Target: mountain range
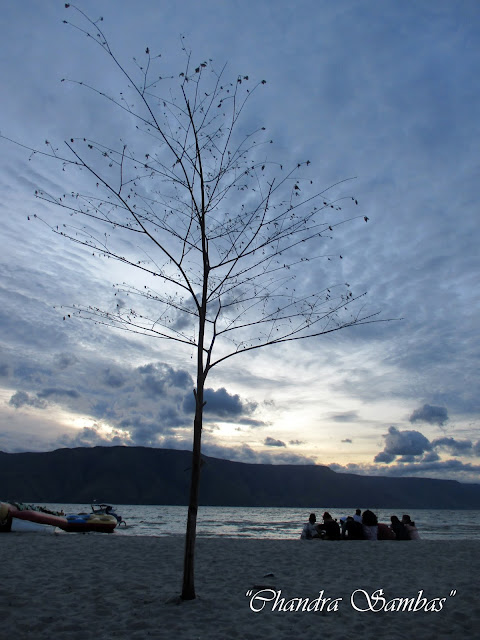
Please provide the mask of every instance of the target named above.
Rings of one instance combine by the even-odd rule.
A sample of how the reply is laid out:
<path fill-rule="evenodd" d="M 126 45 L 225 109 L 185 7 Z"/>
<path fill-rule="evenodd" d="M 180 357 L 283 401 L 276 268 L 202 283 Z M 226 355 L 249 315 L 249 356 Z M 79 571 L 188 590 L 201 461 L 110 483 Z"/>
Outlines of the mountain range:
<path fill-rule="evenodd" d="M 317 465 L 285 465 L 249 464 L 203 456 L 199 504 L 213 506 L 301 507 L 306 509 L 324 507 L 461 509 L 480 509 L 480 484 L 466 484 L 451 480 L 404 477 L 367 476 L 337 473 L 325 466 Z M 104 447 L 61 449 L 49 452 L 21 453 L 0 453 L 0 500 L 7 501 L 67 503 L 89 503 L 94 500 L 117 504 L 148 504 L 181 505 L 188 504 L 191 459 L 191 452 L 156 448 L 111 446 Z"/>

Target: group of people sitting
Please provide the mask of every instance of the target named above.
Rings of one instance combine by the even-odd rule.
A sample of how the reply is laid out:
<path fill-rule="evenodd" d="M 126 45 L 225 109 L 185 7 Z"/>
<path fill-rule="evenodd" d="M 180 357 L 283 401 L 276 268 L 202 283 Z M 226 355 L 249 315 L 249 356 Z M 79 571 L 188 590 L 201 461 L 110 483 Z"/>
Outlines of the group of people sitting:
<path fill-rule="evenodd" d="M 342 539 L 355 540 L 417 540 L 421 538 L 415 525 L 408 514 L 404 514 L 401 521 L 396 515 L 390 517 L 391 525 L 379 523 L 376 514 L 370 510 L 366 510 L 362 513 L 359 508 L 354 515 L 340 518 L 340 524 L 327 512 L 323 513 L 322 522 L 318 524 L 315 513 L 311 513 L 308 522 L 304 525 L 301 535 L 301 539 L 313 539 L 338 540 Z"/>

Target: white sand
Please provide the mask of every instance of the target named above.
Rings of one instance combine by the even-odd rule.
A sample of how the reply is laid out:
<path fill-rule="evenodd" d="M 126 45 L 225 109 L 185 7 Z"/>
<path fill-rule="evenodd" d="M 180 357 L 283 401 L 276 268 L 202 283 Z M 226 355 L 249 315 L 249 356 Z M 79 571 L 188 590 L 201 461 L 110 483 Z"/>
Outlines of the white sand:
<path fill-rule="evenodd" d="M 178 603 L 182 578 L 183 538 L 126 537 L 97 534 L 73 534 L 53 535 L 10 533 L 0 535 L 0 639 L 69 639 L 151 638 L 179 640 L 276 639 L 313 638 L 320 634 L 329 640 L 402 639 L 409 635 L 417 639 L 475 637 L 480 628 L 480 612 L 477 583 L 480 572 L 479 544 L 473 541 L 368 542 L 364 541 L 281 541 L 222 539 L 197 539 L 196 583 L 197 600 Z M 352 591 L 363 590 L 370 594 L 382 588 L 387 602 L 395 598 L 413 598 L 416 603 L 420 589 L 429 606 L 441 607 L 441 611 L 356 611 L 350 601 Z M 265 602 L 263 611 L 253 612 L 250 607 L 260 608 L 263 601 L 246 597 L 247 591 L 257 592 L 267 587 L 266 597 L 279 590 L 286 601 L 296 597 L 315 599 L 323 589 L 325 598 L 340 598 L 337 611 L 272 611 L 273 601 Z M 359 591 L 353 600 L 359 608 L 366 608 L 366 596 Z"/>

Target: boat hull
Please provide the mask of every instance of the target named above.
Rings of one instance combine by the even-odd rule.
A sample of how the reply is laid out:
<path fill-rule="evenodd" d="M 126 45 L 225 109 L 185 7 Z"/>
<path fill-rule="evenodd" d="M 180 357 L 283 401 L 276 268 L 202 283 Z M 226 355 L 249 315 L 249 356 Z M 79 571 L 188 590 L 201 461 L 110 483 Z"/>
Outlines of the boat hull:
<path fill-rule="evenodd" d="M 84 514 L 61 516 L 34 510 L 26 509 L 19 510 L 16 506 L 6 503 L 0 503 L 0 513 L 3 514 L 1 519 L 7 523 L 13 518 L 56 527 L 68 532 L 87 532 L 91 531 L 105 533 L 109 533 L 113 532 L 117 524 L 116 517 L 108 515 Z"/>
<path fill-rule="evenodd" d="M 62 525 L 57 525 L 65 531 L 74 532 L 97 531 L 95 532 L 112 533 L 117 525 L 116 517 L 108 515 L 86 514 L 79 514 L 81 515 L 66 516 L 67 522 Z"/>

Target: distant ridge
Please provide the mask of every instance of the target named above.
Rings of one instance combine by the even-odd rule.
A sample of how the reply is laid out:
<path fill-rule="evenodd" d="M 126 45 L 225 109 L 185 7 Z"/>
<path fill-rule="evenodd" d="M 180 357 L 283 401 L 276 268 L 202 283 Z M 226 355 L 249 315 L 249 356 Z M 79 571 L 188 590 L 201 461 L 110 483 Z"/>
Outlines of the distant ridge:
<path fill-rule="evenodd" d="M 191 453 L 187 451 L 139 447 L 121 447 L 65 448 L 39 453 L 0 453 L 0 499 L 28 502 L 88 503 L 94 499 L 120 504 L 149 504 L 188 505 Z M 480 509 L 480 484 L 461 484 L 457 481 L 414 478 L 399 478 L 336 473 L 326 466 L 312 465 L 273 465 L 241 463 L 203 456 L 200 496 L 200 504 L 213 506 L 328 507 L 462 509 Z"/>

